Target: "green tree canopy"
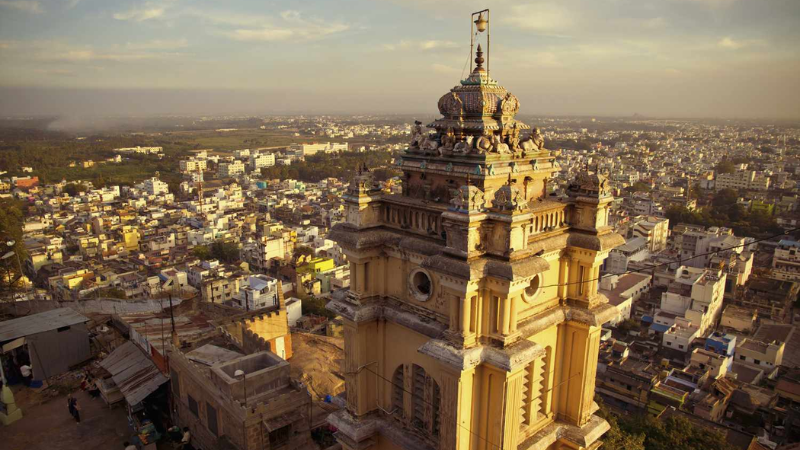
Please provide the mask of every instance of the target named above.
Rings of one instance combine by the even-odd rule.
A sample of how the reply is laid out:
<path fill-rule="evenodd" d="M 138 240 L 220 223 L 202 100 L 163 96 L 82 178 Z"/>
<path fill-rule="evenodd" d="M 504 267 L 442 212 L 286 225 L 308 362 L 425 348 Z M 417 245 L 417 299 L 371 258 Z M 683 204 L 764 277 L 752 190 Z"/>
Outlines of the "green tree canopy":
<path fill-rule="evenodd" d="M 239 247 L 235 243 L 218 240 L 211 245 L 211 253 L 214 258 L 227 263 L 233 263 L 239 260 Z"/>
<path fill-rule="evenodd" d="M 68 183 L 63 187 L 63 192 L 64 192 L 71 196 L 75 196 L 79 194 L 79 193 L 83 193 L 87 190 L 86 186 L 82 183 Z"/>
<path fill-rule="evenodd" d="M 727 159 L 723 159 L 717 164 L 714 171 L 718 174 L 733 173 L 735 170 L 735 166 L 733 162 Z"/>
<path fill-rule="evenodd" d="M 211 249 L 208 246 L 200 245 L 192 248 L 192 255 L 203 261 L 211 259 L 212 257 Z"/>

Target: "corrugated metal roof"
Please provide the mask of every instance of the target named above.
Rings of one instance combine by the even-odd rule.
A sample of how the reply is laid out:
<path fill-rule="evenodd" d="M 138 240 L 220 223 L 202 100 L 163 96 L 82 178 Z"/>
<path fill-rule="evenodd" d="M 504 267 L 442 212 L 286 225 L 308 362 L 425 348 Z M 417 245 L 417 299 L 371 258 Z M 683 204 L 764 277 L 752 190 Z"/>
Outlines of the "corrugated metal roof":
<path fill-rule="evenodd" d="M 138 404 L 168 380 L 159 370 L 148 356 L 143 353 L 133 342 L 129 341 L 116 349 L 99 364 L 111 374 L 114 381 L 129 404 L 134 405 Z"/>
<path fill-rule="evenodd" d="M 0 342 L 3 342 L 43 332 L 54 330 L 59 328 L 78 324 L 88 322 L 89 319 L 71 308 L 61 308 L 6 321 L 0 323 Z"/>

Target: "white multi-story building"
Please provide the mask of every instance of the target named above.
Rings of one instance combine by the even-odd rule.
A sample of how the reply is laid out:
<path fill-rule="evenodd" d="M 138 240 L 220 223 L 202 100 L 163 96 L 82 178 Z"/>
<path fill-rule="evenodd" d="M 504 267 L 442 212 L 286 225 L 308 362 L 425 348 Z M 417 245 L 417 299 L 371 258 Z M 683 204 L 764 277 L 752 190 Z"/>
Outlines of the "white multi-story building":
<path fill-rule="evenodd" d="M 249 149 L 240 149 L 238 150 L 234 150 L 233 152 L 234 158 L 239 159 L 246 159 L 250 157 L 251 153 Z"/>
<path fill-rule="evenodd" d="M 254 310 L 278 305 L 278 280 L 267 276 L 258 274 L 260 275 L 251 275 L 247 280 L 247 286 L 240 288 L 238 297 L 241 305 L 246 309 L 250 310 Z"/>
<path fill-rule="evenodd" d="M 287 152 L 288 155 L 298 157 L 313 155 L 319 152 L 327 153 L 331 152 L 344 151 L 348 151 L 348 143 L 333 143 L 328 142 L 324 143 L 298 144 L 291 144 Z"/>
<path fill-rule="evenodd" d="M 183 173 L 193 173 L 205 171 L 207 167 L 207 161 L 204 159 L 196 159 L 193 158 L 189 159 L 180 161 L 180 171 Z"/>
<path fill-rule="evenodd" d="M 728 189 L 739 190 L 765 190 L 769 189 L 770 181 L 769 177 L 751 170 L 743 170 L 731 173 L 725 173 L 717 174 L 714 186 L 716 190 Z"/>
<path fill-rule="evenodd" d="M 120 153 L 137 154 L 157 154 L 162 152 L 162 147 L 144 147 L 138 146 L 136 147 L 124 148 L 120 148 L 114 149 L 114 152 Z"/>
<path fill-rule="evenodd" d="M 632 219 L 632 225 L 631 229 L 632 237 L 643 237 L 647 239 L 648 247 L 649 251 L 653 253 L 659 252 L 665 249 L 667 245 L 667 240 L 669 233 L 669 219 L 650 216 L 639 216 Z"/>
<path fill-rule="evenodd" d="M 792 281 L 800 281 L 800 242 L 788 240 L 781 240 L 775 250 L 772 263 L 772 276 L 777 279 Z"/>
<path fill-rule="evenodd" d="M 219 163 L 218 168 L 218 178 L 228 178 L 235 177 L 244 173 L 245 172 L 245 168 L 244 164 L 240 161 L 235 161 L 231 162 L 223 162 Z"/>
<path fill-rule="evenodd" d="M 167 194 L 169 191 L 168 184 L 159 180 L 156 176 L 146 180 L 142 184 L 142 189 L 147 193 L 151 195 L 156 195 Z"/>
<path fill-rule="evenodd" d="M 259 153 L 257 152 L 250 155 L 250 166 L 252 170 L 256 170 L 260 169 L 264 167 L 270 167 L 275 165 L 275 158 L 274 154 L 270 153 Z"/>
<path fill-rule="evenodd" d="M 723 271 L 682 266 L 677 269 L 674 277 L 669 283 L 667 291 L 662 296 L 659 312 L 663 311 L 683 318 L 690 323 L 691 327 L 696 328 L 698 335 L 702 335 L 713 327 L 721 313 L 725 288 L 726 275 Z"/>

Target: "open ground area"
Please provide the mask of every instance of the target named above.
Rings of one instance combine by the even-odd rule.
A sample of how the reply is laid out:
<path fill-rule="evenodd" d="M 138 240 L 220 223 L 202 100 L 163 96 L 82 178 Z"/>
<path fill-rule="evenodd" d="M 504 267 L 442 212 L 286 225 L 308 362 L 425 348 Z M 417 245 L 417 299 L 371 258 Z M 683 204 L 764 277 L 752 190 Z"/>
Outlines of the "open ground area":
<path fill-rule="evenodd" d="M 24 418 L 6 427 L 0 427 L 0 446 L 5 450 L 71 450 L 75 449 L 90 450 L 122 449 L 122 443 L 130 438 L 131 432 L 125 410 L 119 406 L 109 409 L 102 399 L 91 399 L 85 392 L 79 392 L 76 396 L 82 409 L 81 414 L 82 422 L 78 425 L 68 413 L 66 395 L 55 397 L 44 403 L 23 407 Z M 16 387 L 17 397 L 25 397 L 25 393 L 20 391 L 27 388 Z"/>

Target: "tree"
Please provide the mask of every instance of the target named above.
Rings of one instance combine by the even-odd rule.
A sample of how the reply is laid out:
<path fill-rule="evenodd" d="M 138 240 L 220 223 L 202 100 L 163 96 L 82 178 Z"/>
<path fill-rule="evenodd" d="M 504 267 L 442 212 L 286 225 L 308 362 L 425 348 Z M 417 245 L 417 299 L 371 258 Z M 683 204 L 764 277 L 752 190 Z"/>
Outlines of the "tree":
<path fill-rule="evenodd" d="M 735 171 L 735 167 L 734 163 L 726 159 L 724 159 L 719 162 L 715 168 L 715 173 L 720 174 L 732 173 Z"/>
<path fill-rule="evenodd" d="M 2 287 L 11 288 L 12 280 L 17 280 L 21 275 L 20 268 L 16 261 L 24 260 L 26 254 L 23 239 L 23 234 L 22 227 L 25 215 L 24 210 L 24 204 L 18 200 L 11 198 L 0 199 L 0 252 L 3 256 L 8 251 L 13 251 L 17 255 L 4 260 L 5 267 L 1 269 L 9 278 L 8 283 Z M 14 244 L 9 248 L 6 243 L 14 240 Z"/>
<path fill-rule="evenodd" d="M 212 255 L 211 251 L 208 246 L 201 245 L 193 248 L 192 251 L 192 255 L 203 261 L 211 259 Z"/>
<path fill-rule="evenodd" d="M 72 197 L 82 193 L 86 192 L 86 186 L 82 183 L 69 183 L 64 186 L 63 191 Z"/>
<path fill-rule="evenodd" d="M 239 247 L 235 243 L 218 240 L 211 245 L 211 253 L 214 258 L 227 263 L 232 263 L 239 260 Z"/>
<path fill-rule="evenodd" d="M 294 256 L 296 257 L 303 256 L 313 256 L 315 251 L 311 248 L 307 246 L 300 245 L 295 248 L 294 252 Z"/>

